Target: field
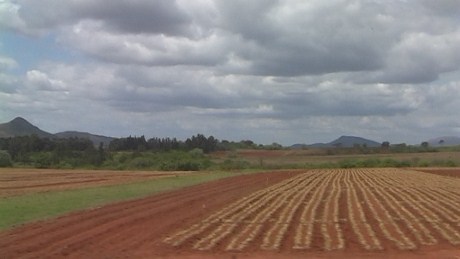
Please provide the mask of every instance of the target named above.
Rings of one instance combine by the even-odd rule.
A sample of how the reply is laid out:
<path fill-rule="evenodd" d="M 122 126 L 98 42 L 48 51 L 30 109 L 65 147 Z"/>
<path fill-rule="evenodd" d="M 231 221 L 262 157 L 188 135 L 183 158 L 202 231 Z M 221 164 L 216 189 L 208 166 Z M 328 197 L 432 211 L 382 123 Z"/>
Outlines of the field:
<path fill-rule="evenodd" d="M 429 173 L 412 170 L 387 168 L 383 169 L 328 169 L 281 171 L 235 176 L 139 199 L 117 203 L 95 209 L 72 213 L 52 220 L 33 223 L 0 232 L 0 258 L 57 257 L 82 258 L 182 257 L 189 258 L 302 258 L 306 257 L 321 258 L 329 257 L 338 258 L 356 257 L 375 258 L 460 258 L 460 179 L 449 175 L 456 175 L 458 170 L 431 169 Z"/>
<path fill-rule="evenodd" d="M 405 153 L 374 153 L 365 154 L 359 153 L 353 154 L 353 150 L 347 149 L 343 151 L 332 149 L 332 154 L 328 154 L 326 149 L 312 149 L 303 150 L 299 149 L 271 150 L 248 150 L 244 149 L 232 151 L 221 151 L 213 153 L 212 157 L 215 162 L 220 163 L 226 160 L 243 161 L 254 167 L 265 168 L 284 168 L 288 167 L 305 168 L 309 168 L 340 167 L 342 162 L 347 161 L 370 161 L 377 160 L 381 161 L 390 160 L 395 164 L 400 161 L 404 166 L 419 167 L 428 167 L 451 166 L 460 165 L 460 156 L 458 151 L 427 152 Z M 336 155 L 334 152 L 340 152 Z"/>
<path fill-rule="evenodd" d="M 113 185 L 124 183 L 143 181 L 156 178 L 173 177 L 180 173 L 179 172 L 171 173 L 153 172 L 131 171 L 105 171 L 75 170 L 67 171 L 63 170 L 35 169 L 0 169 L 0 197 L 14 196 L 31 193 L 43 192 L 74 189 L 89 187 Z"/>

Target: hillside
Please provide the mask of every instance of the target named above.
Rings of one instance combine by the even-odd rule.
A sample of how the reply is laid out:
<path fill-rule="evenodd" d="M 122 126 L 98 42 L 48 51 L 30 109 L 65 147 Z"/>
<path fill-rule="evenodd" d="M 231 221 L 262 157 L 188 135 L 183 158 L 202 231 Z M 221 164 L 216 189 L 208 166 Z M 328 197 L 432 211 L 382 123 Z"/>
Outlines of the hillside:
<path fill-rule="evenodd" d="M 108 147 L 109 143 L 115 138 L 103 136 L 91 134 L 92 133 L 73 131 L 64 131 L 66 132 L 62 132 L 54 134 L 57 138 L 80 138 L 87 139 L 91 140 L 94 144 L 98 146 L 101 142 L 103 143 L 104 147 Z"/>
<path fill-rule="evenodd" d="M 0 124 L 0 138 L 5 138 L 19 136 L 33 135 L 34 134 L 42 138 L 52 138 L 55 136 L 52 134 L 44 131 L 33 125 L 23 118 L 19 117 L 18 117 L 7 123 Z"/>
<path fill-rule="evenodd" d="M 91 134 L 86 132 L 68 131 L 52 134 L 42 130 L 32 124 L 25 119 L 20 117 L 18 117 L 9 122 L 0 124 L 0 138 L 6 138 L 20 136 L 25 136 L 36 135 L 41 138 L 83 138 L 91 140 L 96 147 L 102 142 L 106 148 L 114 138 L 103 136 Z"/>
<path fill-rule="evenodd" d="M 437 147 L 446 146 L 453 146 L 460 145 L 460 137 L 450 136 L 442 136 L 444 137 L 440 137 L 428 140 L 429 146 Z"/>
<path fill-rule="evenodd" d="M 293 148 L 312 147 L 321 148 L 342 147 L 353 147 L 356 145 L 371 147 L 380 147 L 381 143 L 371 140 L 360 137 L 352 136 L 341 136 L 341 137 L 328 143 L 317 143 L 308 145 L 300 144 L 296 144 L 290 147 Z"/>

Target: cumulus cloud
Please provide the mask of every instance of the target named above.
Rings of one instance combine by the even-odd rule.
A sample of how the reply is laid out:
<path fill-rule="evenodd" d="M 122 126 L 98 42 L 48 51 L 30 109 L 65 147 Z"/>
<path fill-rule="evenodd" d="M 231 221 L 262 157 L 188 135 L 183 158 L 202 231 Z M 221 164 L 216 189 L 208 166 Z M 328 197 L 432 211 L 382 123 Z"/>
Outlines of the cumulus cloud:
<path fill-rule="evenodd" d="M 6 57 L 0 56 L 0 71 L 4 71 L 12 69 L 17 67 L 17 61 L 9 57 Z"/>
<path fill-rule="evenodd" d="M 15 85 L 18 81 L 16 77 L 15 76 L 10 74 L 9 71 L 17 67 L 18 66 L 17 61 L 9 57 L 3 56 L 0 55 L 0 92 L 9 93 L 11 93 L 15 91 Z"/>
<path fill-rule="evenodd" d="M 62 81 L 57 79 L 53 79 L 48 76 L 47 74 L 37 70 L 30 70 L 32 71 L 27 71 L 26 76 L 26 85 L 36 88 L 40 90 L 51 91 L 62 91 L 67 89 L 66 84 Z"/>
<path fill-rule="evenodd" d="M 23 22 L 20 18 L 18 14 L 18 11 L 20 7 L 18 4 L 13 3 L 9 1 L 4 1 L 0 2 L 0 28 L 5 29 L 18 29 L 16 30 L 24 29 L 25 24 Z"/>
<path fill-rule="evenodd" d="M 9 94 L 12 100 L 29 100 L 32 106 L 67 114 L 71 109 L 83 114 L 96 109 L 124 119 L 127 133 L 129 126 L 142 121 L 139 129 L 155 128 L 155 132 L 173 132 L 180 135 L 184 132 L 216 132 L 224 136 L 259 136 L 262 141 L 274 141 L 272 135 L 281 136 L 285 142 L 294 141 L 300 134 L 322 136 L 361 133 L 370 137 L 392 133 L 406 136 L 418 129 L 431 129 L 440 124 L 447 133 L 456 133 L 459 127 L 450 124 L 459 108 L 453 93 L 459 88 L 460 48 L 460 26 L 458 1 L 371 1 L 315 0 L 311 1 L 289 0 L 248 1 L 206 0 L 166 0 L 102 1 L 19 0 L 0 2 L 0 27 L 35 37 L 45 35 L 67 50 L 84 58 L 66 61 L 41 60 L 22 74 L 11 73 L 22 61 L 17 58 L 0 58 L 0 79 L 3 95 Z M 12 107 L 19 107 L 17 102 L 10 101 Z M 47 106 L 39 100 L 51 100 Z M 419 117 L 425 117 L 425 127 Z M 97 116 L 92 114 L 92 120 L 97 120 Z M 162 122 L 154 125 L 148 121 Z"/>
<path fill-rule="evenodd" d="M 72 29 L 64 32 L 60 39 L 69 45 L 73 46 L 98 59 L 108 62 L 123 64 L 134 64 L 150 66 L 194 65 L 201 65 L 206 66 L 215 65 L 222 61 L 223 57 L 223 49 L 227 44 L 217 35 L 211 35 L 205 38 L 195 39 L 173 37 L 169 37 L 163 34 L 116 34 L 105 30 L 99 22 L 87 21 L 82 21 L 72 27 Z"/>

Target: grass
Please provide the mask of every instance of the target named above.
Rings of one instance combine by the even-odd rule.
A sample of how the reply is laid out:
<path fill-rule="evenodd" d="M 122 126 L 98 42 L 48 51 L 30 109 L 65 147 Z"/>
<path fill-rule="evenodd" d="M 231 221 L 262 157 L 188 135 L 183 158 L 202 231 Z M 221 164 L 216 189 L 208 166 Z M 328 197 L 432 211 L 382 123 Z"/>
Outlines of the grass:
<path fill-rule="evenodd" d="M 73 211 L 101 206 L 109 203 L 143 197 L 160 192 L 168 191 L 205 182 L 235 175 L 235 173 L 221 172 L 208 172 L 198 174 L 182 175 L 175 177 L 158 179 L 135 183 L 110 186 L 86 188 L 82 189 L 30 194 L 19 196 L 0 198 L 0 230 L 4 230 L 24 223 L 51 218 Z"/>
<path fill-rule="evenodd" d="M 221 166 L 221 168 L 226 170 L 251 168 L 264 170 L 279 169 L 301 169 L 324 168 L 343 168 L 366 167 L 452 167 L 460 166 L 460 159 L 459 152 L 450 150 L 439 152 L 401 153 L 355 154 L 336 154 L 332 155 L 322 154 L 317 154 L 317 152 L 325 152 L 325 150 L 280 150 L 269 152 L 265 150 L 242 150 L 230 152 L 221 153 L 212 157 L 213 163 Z"/>

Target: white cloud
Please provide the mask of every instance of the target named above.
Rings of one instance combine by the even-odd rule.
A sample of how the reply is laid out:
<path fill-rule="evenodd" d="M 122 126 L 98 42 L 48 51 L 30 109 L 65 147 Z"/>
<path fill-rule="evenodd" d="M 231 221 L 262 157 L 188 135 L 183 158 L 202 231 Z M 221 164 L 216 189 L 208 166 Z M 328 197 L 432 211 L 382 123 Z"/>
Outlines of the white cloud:
<path fill-rule="evenodd" d="M 18 66 L 17 61 L 9 57 L 1 56 L 0 57 L 0 72 L 16 68 Z"/>
<path fill-rule="evenodd" d="M 36 66 L 21 74 L 11 72 L 21 65 L 21 58 L 0 57 L 1 102 L 13 116 L 32 110 L 35 115 L 50 121 L 52 116 L 58 116 L 71 129 L 76 126 L 72 113 L 87 115 L 87 123 L 94 129 L 104 129 L 108 135 L 130 134 L 134 126 L 138 132 L 132 133 L 162 136 L 172 133 L 180 137 L 201 132 L 231 139 L 248 138 L 267 143 L 275 141 L 284 143 L 326 141 L 343 134 L 363 135 L 378 140 L 403 141 L 419 143 L 420 139 L 457 131 L 455 111 L 459 110 L 458 98 L 460 59 L 460 21 L 453 11 L 456 1 L 441 1 L 434 6 L 430 1 L 312 1 L 286 0 L 280 1 L 170 0 L 100 1 L 19 0 L 0 2 L 0 26 L 16 32 L 51 37 L 66 50 L 83 58 L 58 61 L 45 57 L 35 62 Z M 108 118 L 121 122 L 117 125 Z"/>
<path fill-rule="evenodd" d="M 27 71 L 26 76 L 26 80 L 25 84 L 34 89 L 49 91 L 64 91 L 68 90 L 66 85 L 62 80 L 50 78 L 47 74 L 41 71 L 35 70 L 30 70 L 32 71 Z"/>
<path fill-rule="evenodd" d="M 25 25 L 18 15 L 18 12 L 20 8 L 20 6 L 7 0 L 4 0 L 0 2 L 0 29 L 4 28 L 5 29 L 17 29 L 22 30 L 25 26 Z"/>
<path fill-rule="evenodd" d="M 0 92 L 7 93 L 11 93 L 15 91 L 15 84 L 17 83 L 17 79 L 16 76 L 10 74 L 9 71 L 17 67 L 18 66 L 17 61 L 9 57 L 3 56 L 0 55 Z"/>

